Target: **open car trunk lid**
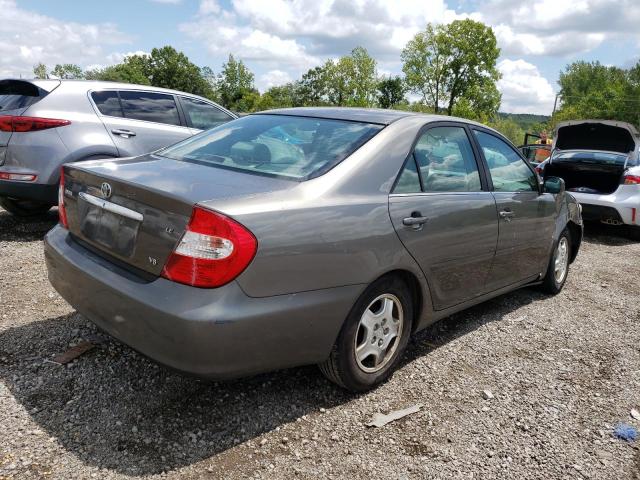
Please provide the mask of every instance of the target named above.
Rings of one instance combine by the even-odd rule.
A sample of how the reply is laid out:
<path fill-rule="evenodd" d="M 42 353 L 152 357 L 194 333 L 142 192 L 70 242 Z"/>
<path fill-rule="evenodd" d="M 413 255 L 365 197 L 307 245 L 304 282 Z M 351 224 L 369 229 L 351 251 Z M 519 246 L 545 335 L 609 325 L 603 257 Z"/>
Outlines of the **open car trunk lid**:
<path fill-rule="evenodd" d="M 552 157 L 544 172 L 545 177 L 556 176 L 564 179 L 567 190 L 580 193 L 599 194 L 609 194 L 617 190 L 629 159 L 635 152 L 639 143 L 639 133 L 633 125 L 623 122 L 600 120 L 583 120 L 558 123 L 554 140 Z"/>
<path fill-rule="evenodd" d="M 560 150 L 591 150 L 627 153 L 634 151 L 639 139 L 639 133 L 633 125 L 623 122 L 600 120 L 585 120 L 580 121 L 563 122 L 557 125 L 553 148 Z"/>
<path fill-rule="evenodd" d="M 181 238 L 191 217 L 193 206 L 206 201 L 209 208 L 215 208 L 217 200 L 225 200 L 292 187 L 296 183 L 179 161 L 153 155 L 128 159 L 91 161 L 64 166 L 65 191 L 64 198 L 69 230 L 73 238 L 96 252 L 145 277 L 159 277 L 169 256 Z"/>

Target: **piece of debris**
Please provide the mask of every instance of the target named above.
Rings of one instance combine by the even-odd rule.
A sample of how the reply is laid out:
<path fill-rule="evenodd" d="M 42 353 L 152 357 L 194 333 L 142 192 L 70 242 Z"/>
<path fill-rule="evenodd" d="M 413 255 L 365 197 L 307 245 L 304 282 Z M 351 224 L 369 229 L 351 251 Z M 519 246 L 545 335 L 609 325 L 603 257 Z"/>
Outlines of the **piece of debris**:
<path fill-rule="evenodd" d="M 404 409 L 393 411 L 388 414 L 375 413 L 371 421 L 365 424 L 367 426 L 372 427 L 382 427 L 387 424 L 393 421 L 397 420 L 414 413 L 418 412 L 422 408 L 423 404 L 418 404 L 411 406 Z"/>
<path fill-rule="evenodd" d="M 81 355 L 89 351 L 94 348 L 94 344 L 88 341 L 82 341 L 77 345 L 69 349 L 63 353 L 57 355 L 53 358 L 53 362 L 61 365 L 66 364 L 72 361 Z"/>
<path fill-rule="evenodd" d="M 635 441 L 638 437 L 638 432 L 632 425 L 621 423 L 616 426 L 614 430 L 614 434 L 616 437 L 629 442 Z"/>
<path fill-rule="evenodd" d="M 489 400 L 494 398 L 494 396 L 490 390 L 483 390 L 482 393 L 482 395 L 485 400 Z"/>
<path fill-rule="evenodd" d="M 631 409 L 630 414 L 631 417 L 636 420 L 640 420 L 640 413 L 639 411 L 635 409 Z"/>

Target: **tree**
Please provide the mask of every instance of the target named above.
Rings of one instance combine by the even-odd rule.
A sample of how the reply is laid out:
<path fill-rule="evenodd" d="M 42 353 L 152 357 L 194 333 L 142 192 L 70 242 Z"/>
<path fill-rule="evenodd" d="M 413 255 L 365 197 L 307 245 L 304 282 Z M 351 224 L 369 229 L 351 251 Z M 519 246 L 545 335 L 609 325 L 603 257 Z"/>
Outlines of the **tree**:
<path fill-rule="evenodd" d="M 61 79 L 84 79 L 84 74 L 82 68 L 77 65 L 73 64 L 57 64 L 52 71 L 51 75 Z"/>
<path fill-rule="evenodd" d="M 501 118 L 497 116 L 485 123 L 490 127 L 498 131 L 508 138 L 514 145 L 518 146 L 522 144 L 525 132 L 513 119 L 507 118 Z"/>
<path fill-rule="evenodd" d="M 126 57 L 122 63 L 101 69 L 91 70 L 84 73 L 87 80 L 95 80 L 110 81 L 146 85 L 151 85 L 151 81 L 149 77 L 148 64 L 146 56 L 136 55 Z"/>
<path fill-rule="evenodd" d="M 404 100 L 405 88 L 404 83 L 401 77 L 397 76 L 393 77 L 383 78 L 378 81 L 377 88 L 378 95 L 377 96 L 378 105 L 382 108 L 393 108 Z"/>
<path fill-rule="evenodd" d="M 328 95 L 328 87 L 327 70 L 333 67 L 333 62 L 327 61 L 324 65 L 315 67 L 309 70 L 304 74 L 299 82 L 299 90 L 303 105 L 308 106 L 316 106 L 326 104 Z"/>
<path fill-rule="evenodd" d="M 212 96 L 213 92 L 209 82 L 201 75 L 201 71 L 199 67 L 192 63 L 184 53 L 180 52 L 169 46 L 152 49 L 151 56 L 137 57 L 142 59 L 142 65 L 145 69 L 152 86 L 174 89 L 207 97 Z"/>
<path fill-rule="evenodd" d="M 33 70 L 34 78 L 39 79 L 46 79 L 48 76 L 47 69 L 46 65 L 40 62 L 36 65 L 34 65 Z"/>
<path fill-rule="evenodd" d="M 299 83 L 299 97 L 304 105 L 368 106 L 374 105 L 376 97 L 376 61 L 368 54 L 367 50 L 361 47 L 356 47 L 349 55 L 341 57 L 336 61 L 328 60 L 322 65 L 311 69 L 304 74 Z"/>
<path fill-rule="evenodd" d="M 424 32 L 420 32 L 406 45 L 401 54 L 406 85 L 411 92 L 420 95 L 423 103 L 430 106 L 438 113 L 440 102 L 444 97 L 444 86 L 446 75 L 445 26 L 441 25 L 435 26 L 429 23 Z"/>
<path fill-rule="evenodd" d="M 560 73 L 559 82 L 562 102 L 560 108 L 554 115 L 553 121 L 594 118 L 625 121 L 638 124 L 640 120 L 638 114 L 640 103 L 640 62 L 633 67 L 627 70 L 611 66 L 605 66 L 597 62 L 578 61 L 567 66 L 564 72 Z"/>
<path fill-rule="evenodd" d="M 220 101 L 225 107 L 233 110 L 246 111 L 247 101 L 243 101 L 243 97 L 255 97 L 256 90 L 254 86 L 254 75 L 245 65 L 242 60 L 236 60 L 234 56 L 230 54 L 227 61 L 222 67 L 222 71 L 217 79 L 216 86 L 217 94 Z"/>
<path fill-rule="evenodd" d="M 469 102 L 485 102 L 495 97 L 495 84 L 500 77 L 496 65 L 500 52 L 492 29 L 480 22 L 466 19 L 454 21 L 447 25 L 428 25 L 425 31 L 417 34 L 407 45 L 401 55 L 407 85 L 412 92 L 421 95 L 423 102 L 432 107 L 437 114 L 440 110 L 440 101 L 445 102 L 447 114 L 451 115 L 458 102 L 463 99 Z M 487 96 L 480 91 L 484 88 L 489 88 L 493 91 Z"/>
<path fill-rule="evenodd" d="M 347 84 L 348 94 L 347 105 L 364 107 L 373 106 L 376 98 L 377 76 L 376 72 L 377 62 L 370 56 L 365 48 L 359 46 L 353 49 L 349 57 L 343 57 L 346 61 L 344 66 L 347 79 Z"/>
<path fill-rule="evenodd" d="M 300 91 L 301 89 L 300 82 L 291 82 L 284 85 L 270 87 L 262 96 L 263 98 L 261 102 L 262 109 L 295 107 L 304 106 L 304 101 Z"/>

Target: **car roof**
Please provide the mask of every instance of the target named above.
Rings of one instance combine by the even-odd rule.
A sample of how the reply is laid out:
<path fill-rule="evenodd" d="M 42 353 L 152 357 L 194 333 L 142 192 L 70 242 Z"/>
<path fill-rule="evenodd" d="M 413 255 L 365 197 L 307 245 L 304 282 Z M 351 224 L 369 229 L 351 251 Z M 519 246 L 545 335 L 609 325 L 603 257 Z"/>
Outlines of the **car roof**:
<path fill-rule="evenodd" d="M 37 84 L 45 82 L 58 83 L 72 88 L 76 85 L 79 90 L 85 91 L 89 89 L 93 90 L 108 89 L 139 90 L 152 91 L 203 98 L 201 96 L 182 91 L 146 85 L 118 82 L 95 80 L 67 79 L 49 79 L 45 80 L 37 79 L 28 79 L 4 78 L 0 80 L 13 80 L 33 83 Z"/>
<path fill-rule="evenodd" d="M 254 113 L 251 115 L 259 115 L 263 114 L 276 115 L 283 115 L 340 120 L 351 121 L 356 121 L 384 125 L 388 125 L 394 122 L 407 117 L 418 118 L 423 118 L 425 122 L 450 121 L 461 122 L 478 126 L 491 130 L 494 130 L 481 124 L 467 119 L 449 116 L 397 110 L 370 108 L 342 107 L 297 107 L 293 108 L 288 108 L 268 110 Z"/>

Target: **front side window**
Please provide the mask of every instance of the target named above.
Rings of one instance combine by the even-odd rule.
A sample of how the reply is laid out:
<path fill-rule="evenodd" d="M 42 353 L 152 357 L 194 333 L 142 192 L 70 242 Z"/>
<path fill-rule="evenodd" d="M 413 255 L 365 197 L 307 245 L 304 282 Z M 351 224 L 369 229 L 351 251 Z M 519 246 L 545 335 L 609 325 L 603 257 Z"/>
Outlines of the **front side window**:
<path fill-rule="evenodd" d="M 259 114 L 245 117 L 209 130 L 161 151 L 157 154 L 177 160 L 198 163 L 204 165 L 302 180 L 320 175 L 339 163 L 359 148 L 383 128 L 381 125 L 358 122 L 280 115 L 267 115 Z"/>
<path fill-rule="evenodd" d="M 91 96 L 96 106 L 102 115 L 119 117 L 123 117 L 123 113 L 118 95 L 116 91 L 103 91 L 99 92 L 92 92 Z"/>
<path fill-rule="evenodd" d="M 120 95 L 123 111 L 126 118 L 173 125 L 179 125 L 181 124 L 176 104 L 173 96 L 154 92 L 132 91 L 121 91 Z"/>
<path fill-rule="evenodd" d="M 181 101 L 185 115 L 187 119 L 188 125 L 194 128 L 204 130 L 210 129 L 234 119 L 231 116 L 219 109 L 201 100 L 187 97 L 181 97 Z"/>
<path fill-rule="evenodd" d="M 538 191 L 538 180 L 536 175 L 528 166 L 525 162 L 507 143 L 495 136 L 475 129 L 474 133 L 483 151 L 490 173 L 495 191 L 503 192 Z"/>

